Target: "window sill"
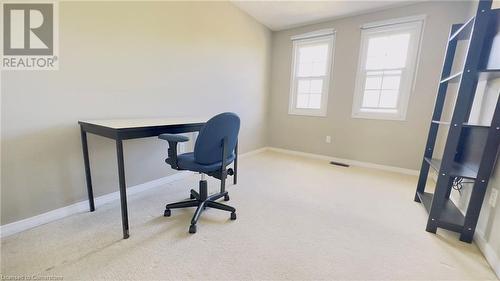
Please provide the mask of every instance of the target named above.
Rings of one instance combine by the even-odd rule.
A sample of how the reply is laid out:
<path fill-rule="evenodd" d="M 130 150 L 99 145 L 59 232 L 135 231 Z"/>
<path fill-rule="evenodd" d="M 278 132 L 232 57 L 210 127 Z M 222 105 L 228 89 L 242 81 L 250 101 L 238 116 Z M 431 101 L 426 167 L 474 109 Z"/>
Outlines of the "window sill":
<path fill-rule="evenodd" d="M 326 112 L 309 110 L 289 110 L 288 113 L 288 115 L 304 116 L 315 117 L 325 117 L 327 116 Z"/>
<path fill-rule="evenodd" d="M 356 112 L 351 115 L 352 118 L 363 119 L 381 120 L 398 121 L 406 121 L 406 116 L 402 114 L 392 114 L 376 112 Z"/>

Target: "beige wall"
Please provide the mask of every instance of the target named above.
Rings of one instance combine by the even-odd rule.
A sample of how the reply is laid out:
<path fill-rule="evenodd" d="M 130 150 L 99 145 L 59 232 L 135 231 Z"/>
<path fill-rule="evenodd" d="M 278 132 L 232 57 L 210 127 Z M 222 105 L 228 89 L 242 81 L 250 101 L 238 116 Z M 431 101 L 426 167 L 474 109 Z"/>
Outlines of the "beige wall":
<path fill-rule="evenodd" d="M 131 2 L 61 2 L 60 7 L 60 66 L 58 71 L 15 71 L 1 72 L 1 150 L 1 225 L 65 206 L 86 199 L 86 192 L 79 132 L 77 119 L 212 115 L 222 111 L 235 111 L 242 118 L 241 152 L 252 150 L 266 145 L 266 116 L 271 44 L 271 32 L 229 3 Z M 166 144 L 154 138 L 125 142 L 126 181 L 129 187 L 174 173 L 165 164 Z M 111 140 L 90 136 L 89 142 L 95 192 L 97 196 L 118 190 L 115 148 Z"/>
<path fill-rule="evenodd" d="M 471 6 L 469 2 L 453 2 L 429 2 L 358 16 L 273 33 L 271 93 L 269 137 L 271 146 L 361 161 L 412 169 L 419 169 L 422 159 L 423 152 L 431 117 L 447 39 L 451 24 L 463 22 Z M 411 94 L 406 121 L 396 121 L 357 119 L 351 118 L 351 112 L 360 41 L 360 27 L 363 23 L 422 14 L 427 16 L 424 31 L 420 59 L 416 78 L 415 91 Z M 333 28 L 337 31 L 336 36 L 334 62 L 329 96 L 327 117 L 313 117 L 288 115 L 289 86 L 292 48 L 291 36 L 324 28 Z M 327 135 L 332 136 L 332 143 L 328 144 L 324 141 Z"/>

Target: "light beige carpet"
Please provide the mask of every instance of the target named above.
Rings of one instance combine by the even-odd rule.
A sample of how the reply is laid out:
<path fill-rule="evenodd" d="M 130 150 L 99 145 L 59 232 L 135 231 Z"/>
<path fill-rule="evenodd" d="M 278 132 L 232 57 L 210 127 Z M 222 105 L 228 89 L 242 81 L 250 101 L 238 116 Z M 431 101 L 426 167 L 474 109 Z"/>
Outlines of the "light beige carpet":
<path fill-rule="evenodd" d="M 164 204 L 185 198 L 190 187 L 197 187 L 197 176 L 129 197 L 129 210 L 131 237 L 122 241 L 119 202 L 115 202 L 99 208 L 95 213 L 82 213 L 7 238 L 2 241 L 1 258 L 1 274 L 8 275 L 62 276 L 65 280 L 80 279 L 176 279 L 224 279 L 228 280 L 271 279 L 309 280 L 314 279 L 354 279 L 427 280 L 436 279 L 459 280 L 496 280 L 496 277 L 475 245 L 459 242 L 456 234 L 441 230 L 435 235 L 425 232 L 426 214 L 423 208 L 412 200 L 417 177 L 369 169 L 336 167 L 322 161 L 287 155 L 275 152 L 266 152 L 241 159 L 239 185 L 228 187 L 231 197 L 230 204 L 237 208 L 238 219 L 230 222 L 228 213 L 215 210 L 205 211 L 198 226 L 198 233 L 191 235 L 187 233 L 193 209 L 173 211 L 171 218 L 162 217 Z M 215 180 L 209 183 L 212 192 L 219 188 Z"/>

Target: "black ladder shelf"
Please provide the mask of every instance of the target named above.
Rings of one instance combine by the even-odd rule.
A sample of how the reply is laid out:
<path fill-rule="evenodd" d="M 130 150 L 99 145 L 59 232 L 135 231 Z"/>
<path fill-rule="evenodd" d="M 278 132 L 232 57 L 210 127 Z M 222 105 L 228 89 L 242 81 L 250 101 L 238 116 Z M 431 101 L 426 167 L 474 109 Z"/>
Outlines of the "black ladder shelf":
<path fill-rule="evenodd" d="M 429 214 L 426 231 L 436 233 L 438 227 L 460 233 L 460 240 L 468 243 L 472 242 L 488 182 L 495 164 L 500 140 L 500 108 L 498 99 L 490 126 L 468 124 L 478 81 L 481 77 L 487 79 L 500 77 L 500 65 L 491 66 L 492 57 L 500 55 L 500 44 L 495 44 L 493 38 L 499 36 L 500 14 L 500 9 L 492 9 L 492 0 L 481 0 L 478 4 L 476 15 L 463 24 L 454 24 L 451 28 L 434 110 L 428 136 L 414 200 L 422 203 Z M 458 178 L 463 178 L 473 181 L 470 200 L 465 215 L 460 211 L 450 199 L 453 181 Z M 450 122 L 440 121 L 448 87 L 450 82 L 459 82 L 458 93 Z M 462 71 L 455 73 L 451 72 L 458 40 L 468 40 L 468 47 L 464 65 Z M 439 126 L 445 126 L 449 127 L 442 159 L 432 159 L 437 137 Z M 429 169 L 434 169 L 438 174 L 434 194 L 425 192 Z"/>

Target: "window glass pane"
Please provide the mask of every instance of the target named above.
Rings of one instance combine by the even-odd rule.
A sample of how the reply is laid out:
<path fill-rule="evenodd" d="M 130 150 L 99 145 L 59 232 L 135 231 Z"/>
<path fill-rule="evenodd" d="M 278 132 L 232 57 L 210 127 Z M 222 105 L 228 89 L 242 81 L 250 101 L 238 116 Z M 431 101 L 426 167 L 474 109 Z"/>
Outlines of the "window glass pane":
<path fill-rule="evenodd" d="M 309 97 L 309 108 L 314 109 L 319 109 L 321 105 L 321 94 L 311 94 Z"/>
<path fill-rule="evenodd" d="M 396 108 L 397 106 L 398 95 L 398 91 L 388 90 L 382 90 L 380 96 L 379 108 Z"/>
<path fill-rule="evenodd" d="M 365 86 L 365 90 L 377 90 L 381 88 L 382 81 L 382 77 L 380 76 L 368 76 L 366 77 Z"/>
<path fill-rule="evenodd" d="M 303 79 L 298 79 L 298 83 L 297 90 L 298 94 L 307 94 L 312 93 L 321 94 L 322 92 L 323 80 L 321 79 L 307 79 L 301 78 Z"/>
<path fill-rule="evenodd" d="M 399 76 L 384 76 L 383 78 L 382 89 L 389 90 L 397 90 L 399 89 L 400 81 L 401 77 Z"/>
<path fill-rule="evenodd" d="M 300 77 L 305 77 L 314 75 L 313 74 L 313 63 L 311 62 L 299 62 L 299 67 L 297 75 Z"/>
<path fill-rule="evenodd" d="M 366 75 L 365 84 L 363 91 L 364 94 L 363 99 L 362 107 L 369 108 L 396 108 L 398 99 L 401 76 L 402 70 L 397 70 L 395 71 L 368 71 Z"/>
<path fill-rule="evenodd" d="M 367 70 L 378 69 L 386 69 L 403 68 L 405 67 L 410 39 L 410 33 L 401 33 L 392 35 L 375 37 L 369 38 L 366 62 L 365 66 Z"/>
<path fill-rule="evenodd" d="M 366 64 L 366 68 L 367 70 L 372 69 L 382 69 L 384 64 L 385 49 L 386 41 L 386 37 L 373 37 L 368 40 L 368 46 Z"/>
<path fill-rule="evenodd" d="M 297 99 L 296 108 L 311 109 L 319 109 L 321 106 L 321 100 L 323 81 L 322 79 L 306 79 L 302 78 L 304 79 L 299 79 L 297 87 L 297 94 L 298 92 Z"/>
<path fill-rule="evenodd" d="M 328 48 L 328 46 L 325 42 L 325 44 L 321 44 L 310 46 L 306 46 L 300 47 L 299 54 L 299 59 L 301 62 L 305 62 L 322 61 L 326 60 Z"/>
<path fill-rule="evenodd" d="M 298 90 L 297 88 L 298 94 L 306 94 L 310 93 L 311 81 L 306 79 L 300 79 L 298 82 Z"/>
<path fill-rule="evenodd" d="M 296 108 L 308 108 L 309 100 L 309 95 L 307 94 L 298 94 L 297 97 L 297 101 Z"/>
<path fill-rule="evenodd" d="M 298 76 L 320 76 L 326 74 L 326 63 L 328 52 L 328 44 L 324 43 L 326 44 L 322 44 L 311 46 L 304 46 L 299 48 L 299 65 Z"/>
<path fill-rule="evenodd" d="M 384 57 L 368 57 L 366 63 L 366 69 L 368 70 L 379 69 L 383 69 L 384 65 Z"/>
<path fill-rule="evenodd" d="M 321 94 L 322 92 L 322 90 L 323 80 L 319 79 L 313 79 L 315 80 L 310 80 L 310 93 Z"/>
<path fill-rule="evenodd" d="M 379 95 L 380 91 L 378 90 L 366 90 L 364 93 L 363 98 L 362 107 L 369 108 L 374 108 L 378 107 L 379 99 Z"/>
<path fill-rule="evenodd" d="M 312 76 L 322 76 L 326 74 L 326 61 L 314 61 L 312 65 Z"/>
<path fill-rule="evenodd" d="M 406 61 L 408 50 L 408 46 L 410 38 L 410 33 L 405 33 L 389 36 L 387 39 L 386 53 L 385 68 L 404 68 L 406 65 Z"/>

